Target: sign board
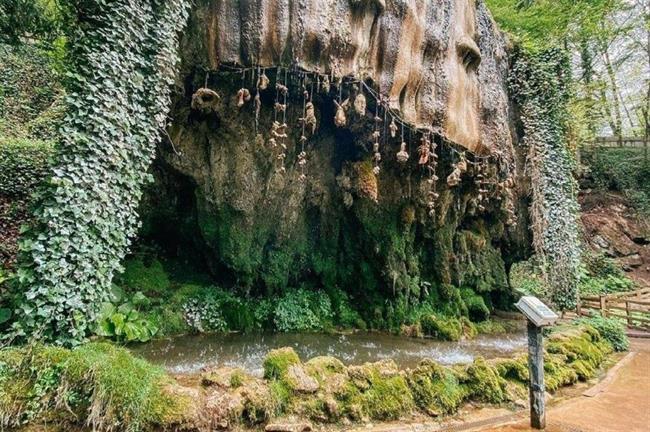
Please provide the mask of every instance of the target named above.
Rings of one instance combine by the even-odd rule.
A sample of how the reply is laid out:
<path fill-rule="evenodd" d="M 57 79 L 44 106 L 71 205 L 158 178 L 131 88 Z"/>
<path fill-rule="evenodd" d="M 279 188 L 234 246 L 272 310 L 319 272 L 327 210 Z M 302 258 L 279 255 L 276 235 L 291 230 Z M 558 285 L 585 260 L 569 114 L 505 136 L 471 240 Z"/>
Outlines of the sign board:
<path fill-rule="evenodd" d="M 540 327 L 552 325 L 559 319 L 558 315 L 536 297 L 532 296 L 523 296 L 515 305 L 535 326 Z"/>

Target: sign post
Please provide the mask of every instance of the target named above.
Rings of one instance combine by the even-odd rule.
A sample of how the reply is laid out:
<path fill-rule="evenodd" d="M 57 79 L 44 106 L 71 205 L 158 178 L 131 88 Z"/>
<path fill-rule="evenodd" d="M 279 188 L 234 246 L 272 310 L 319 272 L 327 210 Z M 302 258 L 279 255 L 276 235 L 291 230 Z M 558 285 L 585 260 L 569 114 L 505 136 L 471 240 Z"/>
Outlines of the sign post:
<path fill-rule="evenodd" d="M 554 324 L 559 316 L 538 299 L 532 296 L 524 296 L 514 305 L 527 317 L 528 349 L 528 362 L 530 379 L 529 386 L 531 428 L 540 430 L 545 428 L 545 399 L 543 349 L 543 336 L 542 331 L 543 327 Z"/>

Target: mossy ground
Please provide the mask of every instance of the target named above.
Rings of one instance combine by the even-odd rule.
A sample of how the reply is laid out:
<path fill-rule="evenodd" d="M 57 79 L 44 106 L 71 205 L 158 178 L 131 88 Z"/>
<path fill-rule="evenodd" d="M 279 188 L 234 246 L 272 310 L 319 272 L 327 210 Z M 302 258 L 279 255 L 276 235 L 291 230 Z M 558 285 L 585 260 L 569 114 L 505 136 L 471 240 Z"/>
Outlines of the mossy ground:
<path fill-rule="evenodd" d="M 39 345 L 21 348 L 8 348 L 0 351 L 0 417 L 4 427 L 14 427 L 28 423 L 76 424 L 80 421 L 98 430 L 140 431 L 158 425 L 180 421 L 192 400 L 179 396 L 173 396 L 164 389 L 173 383 L 163 370 L 132 356 L 127 350 L 105 343 L 90 343 L 71 350 L 50 346 Z"/>

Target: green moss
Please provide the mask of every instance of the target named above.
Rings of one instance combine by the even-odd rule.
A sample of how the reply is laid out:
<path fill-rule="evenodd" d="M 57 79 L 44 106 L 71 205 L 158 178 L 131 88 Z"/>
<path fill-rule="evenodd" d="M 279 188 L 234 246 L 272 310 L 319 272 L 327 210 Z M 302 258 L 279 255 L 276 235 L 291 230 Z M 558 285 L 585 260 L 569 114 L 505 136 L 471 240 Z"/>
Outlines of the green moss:
<path fill-rule="evenodd" d="M 459 341 L 463 333 L 463 327 L 459 319 L 448 317 L 438 317 L 434 315 L 427 315 L 422 317 L 421 324 L 422 330 L 424 334 L 441 340 L 455 341 Z"/>
<path fill-rule="evenodd" d="M 508 400 L 506 389 L 506 382 L 499 374 L 497 369 L 486 362 L 483 358 L 479 357 L 470 365 L 465 370 L 461 382 L 466 387 L 469 397 L 475 400 L 490 403 L 500 403 Z"/>
<path fill-rule="evenodd" d="M 528 367 L 527 356 L 521 356 L 513 359 L 500 359 L 494 364 L 500 376 L 507 380 L 512 380 L 527 383 L 529 379 L 529 371 Z"/>
<path fill-rule="evenodd" d="M 294 364 L 300 364 L 300 359 L 294 350 L 288 346 L 270 351 L 267 355 L 263 363 L 264 374 L 264 378 L 269 379 L 280 379 L 284 377 L 289 367 Z"/>
<path fill-rule="evenodd" d="M 613 351 L 611 344 L 602 338 L 598 332 L 593 327 L 587 326 L 579 326 L 559 333 L 553 334 L 549 337 L 549 341 L 547 349 L 548 353 L 553 354 L 562 355 L 566 360 L 567 366 L 571 368 L 576 374 L 579 379 L 586 380 L 594 376 L 597 370 L 607 355 Z"/>
<path fill-rule="evenodd" d="M 462 300 L 467 308 L 469 318 L 475 322 L 481 322 L 487 320 L 490 315 L 490 311 L 486 305 L 484 299 L 469 288 L 464 288 L 460 290 Z"/>
<path fill-rule="evenodd" d="M 16 425 L 31 421 L 55 420 L 73 423 L 81 421 L 95 428 L 116 428 L 126 431 L 138 431 L 178 418 L 188 405 L 188 398 L 168 393 L 165 389 L 172 383 L 163 370 L 133 356 L 127 350 L 103 343 L 91 343 L 71 350 L 47 346 L 2 350 L 0 363 L 2 371 L 0 381 L 0 410 L 9 425 Z"/>
<path fill-rule="evenodd" d="M 478 330 L 475 324 L 469 320 L 469 318 L 462 316 L 460 319 L 464 337 L 470 339 L 472 339 L 478 335 Z"/>
<path fill-rule="evenodd" d="M 242 399 L 243 408 L 241 412 L 241 418 L 239 420 L 249 425 L 256 425 L 266 421 L 280 412 L 281 408 L 281 403 L 288 400 L 287 393 L 281 390 L 279 383 L 266 385 L 265 383 L 258 381 L 254 381 L 244 386 L 239 388 L 238 392 Z"/>
<path fill-rule="evenodd" d="M 400 375 L 389 377 L 383 377 L 378 374 L 372 374 L 370 381 L 370 385 L 369 389 L 363 392 L 361 400 L 363 409 L 371 418 L 379 420 L 394 420 L 410 412 L 414 407 L 413 399 L 404 377 Z"/>
<path fill-rule="evenodd" d="M 431 360 L 426 360 L 408 374 L 408 384 L 417 407 L 424 411 L 430 415 L 450 414 L 456 412 L 465 397 L 465 392 L 460 385 L 456 376 L 449 370 Z"/>
<path fill-rule="evenodd" d="M 374 363 L 367 363 L 361 366 L 353 366 L 348 368 L 349 382 L 344 385 L 338 394 L 338 398 L 342 401 L 343 409 L 353 418 L 368 416 L 373 419 L 382 420 L 389 420 L 396 419 L 408 413 L 415 407 L 413 399 L 404 375 L 400 373 L 394 361 L 381 361 Z"/>
<path fill-rule="evenodd" d="M 271 397 L 273 400 L 273 404 L 276 415 L 286 410 L 290 406 L 291 402 L 292 392 L 284 382 L 280 380 L 274 380 L 269 383 L 269 389 Z"/>
<path fill-rule="evenodd" d="M 567 365 L 566 361 L 566 357 L 559 355 L 546 355 L 545 358 L 544 368 L 545 372 L 545 386 L 548 391 L 553 392 L 561 387 L 573 384 L 578 381 L 578 375 L 574 369 Z"/>
<path fill-rule="evenodd" d="M 133 292 L 140 291 L 149 294 L 160 294 L 169 291 L 171 284 L 167 273 L 158 259 L 152 259 L 149 263 L 140 257 L 135 257 L 124 262 L 124 272 L 117 277 L 117 283 L 124 286 Z"/>
<path fill-rule="evenodd" d="M 476 323 L 476 328 L 479 334 L 499 334 L 508 332 L 508 326 L 502 321 L 491 320 L 487 320 L 482 322 Z"/>

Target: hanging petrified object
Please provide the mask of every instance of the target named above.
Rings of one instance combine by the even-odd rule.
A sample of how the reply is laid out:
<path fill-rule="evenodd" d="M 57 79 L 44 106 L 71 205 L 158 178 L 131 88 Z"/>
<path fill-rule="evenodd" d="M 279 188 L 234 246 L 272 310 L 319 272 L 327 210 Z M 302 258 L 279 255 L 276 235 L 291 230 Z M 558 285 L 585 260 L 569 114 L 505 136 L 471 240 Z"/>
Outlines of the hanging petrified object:
<path fill-rule="evenodd" d="M 288 92 L 288 88 L 284 85 L 280 83 L 276 83 L 276 90 L 283 95 L 286 95 Z"/>
<path fill-rule="evenodd" d="M 400 146 L 400 150 L 397 154 L 396 157 L 398 162 L 402 163 L 406 163 L 409 159 L 409 155 L 406 149 L 407 144 L 403 141 Z"/>
<path fill-rule="evenodd" d="M 331 86 L 330 81 L 328 75 L 325 75 L 320 85 L 321 92 L 326 93 L 324 94 L 329 94 Z"/>
<path fill-rule="evenodd" d="M 461 175 L 461 171 L 458 166 L 458 164 L 455 164 L 452 172 L 447 178 L 447 182 L 448 186 L 452 187 L 456 186 L 460 183 Z"/>
<path fill-rule="evenodd" d="M 314 134 L 316 129 L 317 124 L 317 120 L 315 114 L 315 108 L 312 102 L 307 102 L 306 106 L 305 111 L 304 123 L 311 128 L 311 133 Z"/>
<path fill-rule="evenodd" d="M 421 138 L 421 143 L 418 147 L 419 160 L 418 163 L 420 165 L 424 165 L 429 162 L 430 150 L 431 144 L 424 135 Z"/>
<path fill-rule="evenodd" d="M 266 76 L 265 71 L 262 71 L 262 73 L 259 77 L 258 79 L 257 86 L 260 90 L 264 90 L 267 89 L 270 82 L 269 78 Z"/>
<path fill-rule="evenodd" d="M 306 157 L 307 155 L 305 151 L 301 151 L 299 155 L 298 156 L 298 162 L 299 166 L 304 166 L 306 163 Z"/>
<path fill-rule="evenodd" d="M 237 107 L 241 107 L 243 106 L 245 102 L 247 102 L 251 99 L 251 95 L 249 90 L 246 88 L 242 88 L 238 91 L 237 96 Z"/>
<path fill-rule="evenodd" d="M 260 92 L 257 92 L 254 99 L 255 115 L 256 126 L 259 120 L 259 116 L 261 107 L 261 99 L 259 93 Z"/>
<path fill-rule="evenodd" d="M 215 111 L 218 103 L 221 97 L 214 91 L 206 87 L 202 87 L 197 90 L 192 96 L 191 104 L 191 108 L 195 110 L 208 111 Z"/>
<path fill-rule="evenodd" d="M 366 107 L 366 99 L 361 89 L 359 91 L 354 100 L 354 108 L 358 115 L 363 116 L 361 115 L 365 115 Z"/>
<path fill-rule="evenodd" d="M 347 118 L 345 113 L 345 109 L 346 109 L 349 103 L 349 99 L 346 99 L 342 104 L 334 100 L 336 107 L 336 111 L 334 119 L 334 122 L 337 127 L 345 127 L 347 124 Z"/>
<path fill-rule="evenodd" d="M 467 166 L 468 168 L 467 162 L 463 153 L 461 156 L 461 160 L 458 162 L 457 166 L 459 169 L 461 173 L 463 173 L 467 171 Z"/>
<path fill-rule="evenodd" d="M 275 102 L 274 105 L 275 112 L 282 113 L 286 111 L 286 105 L 278 102 Z"/>
<path fill-rule="evenodd" d="M 280 124 L 277 120 L 272 123 L 271 131 L 271 135 L 275 138 L 286 138 L 287 136 L 287 125 L 286 123 Z"/>
<path fill-rule="evenodd" d="M 390 133 L 391 137 L 395 138 L 398 128 L 395 122 L 395 121 L 393 117 L 389 126 Z"/>

